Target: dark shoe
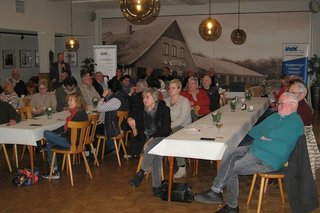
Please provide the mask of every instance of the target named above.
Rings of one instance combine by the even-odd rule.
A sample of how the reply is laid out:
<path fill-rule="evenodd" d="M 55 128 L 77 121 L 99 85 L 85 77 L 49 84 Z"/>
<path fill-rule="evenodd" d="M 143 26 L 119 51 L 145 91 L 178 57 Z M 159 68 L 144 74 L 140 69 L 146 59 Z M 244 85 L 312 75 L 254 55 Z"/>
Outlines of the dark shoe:
<path fill-rule="evenodd" d="M 153 196 L 156 197 L 161 198 L 161 193 L 162 195 L 161 191 L 162 193 L 161 187 L 153 187 Z"/>
<path fill-rule="evenodd" d="M 131 186 L 138 187 L 141 183 L 142 180 L 144 176 L 145 171 L 141 169 L 140 169 L 138 173 L 129 181 L 129 183 Z"/>
<path fill-rule="evenodd" d="M 237 206 L 236 208 L 232 208 L 227 205 L 226 204 L 223 208 L 218 211 L 214 212 L 217 213 L 239 213 L 239 207 Z"/>
<path fill-rule="evenodd" d="M 194 196 L 194 200 L 195 200 L 201 203 L 212 204 L 222 204 L 223 202 L 223 200 L 222 193 L 216 193 L 210 189 L 207 191 L 202 193 L 198 193 Z"/>

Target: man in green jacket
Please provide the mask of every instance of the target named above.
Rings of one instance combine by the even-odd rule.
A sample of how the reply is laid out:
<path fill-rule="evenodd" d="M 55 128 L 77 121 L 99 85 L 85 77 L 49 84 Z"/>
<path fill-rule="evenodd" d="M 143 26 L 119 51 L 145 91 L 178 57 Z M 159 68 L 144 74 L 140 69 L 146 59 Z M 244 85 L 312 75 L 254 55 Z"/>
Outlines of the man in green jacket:
<path fill-rule="evenodd" d="M 279 170 L 288 159 L 291 152 L 292 152 L 299 137 L 304 134 L 304 125 L 300 117 L 297 113 L 298 101 L 296 95 L 289 93 L 283 93 L 278 102 L 278 113 L 274 113 L 259 124 L 253 127 L 248 134 L 254 139 L 252 144 L 248 146 L 232 147 L 228 147 L 225 151 L 221 161 L 219 171 L 214 181 L 212 186 L 208 191 L 201 193 L 195 195 L 195 200 L 202 203 L 217 204 L 223 203 L 222 193 L 225 187 L 227 187 L 227 201 L 225 206 L 217 212 L 221 213 L 230 212 L 239 212 L 238 202 L 239 190 L 239 184 L 238 175 L 248 175 L 258 173 L 265 173 Z"/>
<path fill-rule="evenodd" d="M 4 124 L 7 123 L 10 127 L 10 125 L 14 125 L 19 122 L 20 122 L 21 118 L 20 116 L 14 108 L 8 103 L 0 100 L 0 124 Z"/>

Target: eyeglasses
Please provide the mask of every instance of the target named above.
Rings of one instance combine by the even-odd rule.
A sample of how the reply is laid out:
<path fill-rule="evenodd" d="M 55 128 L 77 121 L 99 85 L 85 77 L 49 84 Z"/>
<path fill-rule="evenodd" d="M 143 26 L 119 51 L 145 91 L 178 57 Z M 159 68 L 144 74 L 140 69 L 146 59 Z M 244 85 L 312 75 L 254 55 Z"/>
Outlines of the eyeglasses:
<path fill-rule="evenodd" d="M 303 92 L 289 92 L 296 95 L 298 95 Z"/>
<path fill-rule="evenodd" d="M 281 105 L 282 106 L 288 103 L 286 102 L 277 102 L 276 105 L 279 106 Z"/>

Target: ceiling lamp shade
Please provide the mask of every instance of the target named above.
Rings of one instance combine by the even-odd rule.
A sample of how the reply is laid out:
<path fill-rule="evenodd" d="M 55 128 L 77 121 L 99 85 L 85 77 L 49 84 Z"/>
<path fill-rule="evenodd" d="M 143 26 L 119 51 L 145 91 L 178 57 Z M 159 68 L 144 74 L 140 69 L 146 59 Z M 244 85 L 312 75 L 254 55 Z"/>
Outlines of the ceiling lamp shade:
<path fill-rule="evenodd" d="M 215 41 L 220 37 L 222 32 L 222 28 L 220 24 L 216 19 L 212 18 L 211 17 L 211 0 L 209 0 L 209 17 L 205 19 L 200 23 L 199 28 L 199 33 L 202 38 L 207 41 Z"/>
<path fill-rule="evenodd" d="M 207 41 L 215 41 L 220 37 L 222 32 L 222 28 L 220 24 L 217 20 L 210 17 L 208 17 L 201 22 L 199 26 L 199 33 L 202 38 Z"/>
<path fill-rule="evenodd" d="M 68 51 L 76 51 L 78 50 L 80 45 L 78 40 L 76 38 L 72 37 L 71 37 L 65 42 L 65 46 Z"/>
<path fill-rule="evenodd" d="M 137 24 L 146 24 L 150 23 L 155 20 L 155 19 L 158 15 L 160 10 L 160 0 L 119 0 L 120 8 L 121 11 L 123 15 L 130 23 Z"/>
<path fill-rule="evenodd" d="M 236 45 L 243 45 L 241 44 L 245 43 L 247 37 L 245 31 L 241 29 L 240 28 L 240 0 L 238 0 L 238 28 L 232 31 L 231 35 L 230 36 L 232 42 Z"/>
<path fill-rule="evenodd" d="M 65 46 L 68 51 L 76 51 L 78 50 L 80 45 L 78 40 L 73 36 L 73 23 L 72 6 L 72 0 L 70 0 L 70 7 L 71 23 L 71 35 L 67 40 L 65 43 Z"/>

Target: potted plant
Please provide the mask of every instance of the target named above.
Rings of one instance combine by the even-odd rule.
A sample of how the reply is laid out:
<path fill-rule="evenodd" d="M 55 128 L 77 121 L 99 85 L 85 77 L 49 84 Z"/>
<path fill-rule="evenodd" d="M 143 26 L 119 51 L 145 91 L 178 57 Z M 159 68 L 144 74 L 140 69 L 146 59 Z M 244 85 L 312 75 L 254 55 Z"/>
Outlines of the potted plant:
<path fill-rule="evenodd" d="M 82 63 L 80 73 L 81 77 L 82 76 L 87 73 L 89 73 L 91 75 L 95 74 L 94 73 L 94 68 L 97 64 L 94 63 L 94 59 L 90 58 L 86 58 L 80 63 Z"/>
<path fill-rule="evenodd" d="M 309 70 L 308 74 L 310 75 L 310 78 L 312 81 L 310 89 L 311 93 L 311 100 L 314 110 L 320 110 L 320 59 L 316 54 L 308 60 L 308 66 Z"/>

